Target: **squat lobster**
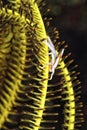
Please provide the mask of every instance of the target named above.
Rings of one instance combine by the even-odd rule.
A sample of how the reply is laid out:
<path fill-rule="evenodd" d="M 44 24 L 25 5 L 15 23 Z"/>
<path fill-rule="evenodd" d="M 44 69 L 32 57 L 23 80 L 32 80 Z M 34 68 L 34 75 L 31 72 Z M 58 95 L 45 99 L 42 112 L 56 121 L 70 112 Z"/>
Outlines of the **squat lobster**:
<path fill-rule="evenodd" d="M 52 59 L 51 58 L 51 62 L 47 63 L 49 66 L 49 70 L 51 73 L 51 75 L 49 80 L 51 80 L 53 77 L 55 70 L 62 58 L 64 51 L 64 49 L 62 49 L 59 53 L 58 55 L 57 52 L 58 51 L 56 51 L 54 46 L 49 36 L 47 36 L 47 40 L 44 40 L 44 43 L 47 45 L 51 52 L 48 54 L 51 55 Z"/>

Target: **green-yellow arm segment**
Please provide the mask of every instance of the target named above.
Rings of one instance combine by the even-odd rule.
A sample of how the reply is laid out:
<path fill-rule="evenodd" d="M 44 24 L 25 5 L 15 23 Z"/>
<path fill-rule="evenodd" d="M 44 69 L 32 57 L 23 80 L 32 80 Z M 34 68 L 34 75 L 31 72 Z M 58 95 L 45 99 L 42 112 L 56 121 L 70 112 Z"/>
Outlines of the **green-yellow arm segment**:
<path fill-rule="evenodd" d="M 64 95 L 68 95 L 66 97 L 61 100 L 65 100 L 64 111 L 64 120 L 63 129 L 66 128 L 68 129 L 66 130 L 74 130 L 75 128 L 75 113 L 76 115 L 75 110 L 76 112 L 75 107 L 75 98 L 73 84 L 71 79 L 70 74 L 67 67 L 66 68 L 66 63 L 65 65 L 64 61 L 61 61 L 60 64 L 59 68 L 60 68 L 63 78 L 63 79 L 62 83 L 63 81 L 62 90 Z"/>
<path fill-rule="evenodd" d="M 80 98 L 81 90 L 80 81 L 78 79 L 78 75 L 79 73 L 75 71 L 75 68 L 78 66 L 76 65 L 73 67 L 71 69 L 69 65 L 71 65 L 73 61 L 74 60 L 71 60 L 66 63 L 66 60 L 64 64 L 63 60 L 60 64 L 59 69 L 61 70 L 61 74 L 60 74 L 62 77 L 62 79 L 61 79 L 63 83 L 62 88 L 62 92 L 63 96 L 62 101 L 64 101 L 64 111 L 63 109 L 64 115 L 64 120 L 63 129 L 67 128 L 69 130 L 74 130 L 81 126 L 84 121 L 83 117 L 82 110 L 81 110 L 83 105 L 81 101 L 80 103 Z"/>
<path fill-rule="evenodd" d="M 17 91 L 19 91 L 19 85 L 21 82 L 23 76 L 23 72 L 25 63 L 26 51 L 26 39 L 25 30 L 24 25 L 25 27 L 25 21 L 24 17 L 21 17 L 16 11 L 13 16 L 13 11 L 9 10 L 10 9 L 6 10 L 7 9 L 3 8 L 1 9 L 0 10 L 0 45 L 0 62 L 2 63 L 2 67 L 0 63 L 0 77 L 2 81 L 0 84 L 0 130 L 8 117 L 8 115 L 10 111 L 11 110 L 17 96 Z"/>
<path fill-rule="evenodd" d="M 34 110 L 36 114 L 33 114 L 31 121 L 32 120 L 34 119 L 33 124 L 33 125 L 30 123 L 31 124 L 29 129 L 34 130 L 38 130 L 41 122 L 42 117 L 45 104 L 46 95 L 47 91 L 48 79 L 48 75 L 49 69 L 47 65 L 43 70 L 41 67 L 42 65 L 42 67 L 49 62 L 48 51 L 48 47 L 41 41 L 44 39 L 46 39 L 46 34 L 47 36 L 44 24 L 39 10 L 37 4 L 32 0 L 27 1 L 29 0 L 27 0 L 26 3 L 28 3 L 30 7 L 27 11 L 27 16 L 28 14 L 29 9 L 31 12 L 30 11 L 30 16 L 32 19 L 31 24 L 30 24 L 33 30 L 35 30 L 33 38 L 37 39 L 36 40 L 35 42 L 31 43 L 32 44 L 31 47 L 34 46 L 34 49 L 38 48 L 39 50 L 37 54 L 34 50 L 33 53 L 34 51 L 34 56 L 35 56 L 39 63 L 38 65 L 38 63 L 34 64 L 34 65 L 38 71 L 38 74 L 36 75 L 37 79 L 36 77 L 36 83 L 38 80 L 38 75 L 39 77 L 39 84 L 35 83 L 34 78 L 33 79 L 33 75 L 32 73 L 30 79 L 33 80 L 32 86 L 36 86 L 34 85 L 36 84 L 37 87 L 40 92 L 38 92 L 36 90 L 37 95 L 36 93 L 35 95 L 36 97 L 36 99 L 40 99 L 36 101 L 38 101 L 40 102 L 35 105 L 38 106 L 34 108 Z M 40 118 L 35 118 L 36 116 Z M 34 90 L 33 94 L 34 93 L 35 93 L 35 92 Z M 32 61 L 32 56 L 31 59 Z M 25 122 L 27 121 L 26 119 Z M 26 12 L 25 13 L 26 15 Z M 32 51 L 32 48 L 31 49 Z M 31 72 L 31 69 L 30 70 Z"/>

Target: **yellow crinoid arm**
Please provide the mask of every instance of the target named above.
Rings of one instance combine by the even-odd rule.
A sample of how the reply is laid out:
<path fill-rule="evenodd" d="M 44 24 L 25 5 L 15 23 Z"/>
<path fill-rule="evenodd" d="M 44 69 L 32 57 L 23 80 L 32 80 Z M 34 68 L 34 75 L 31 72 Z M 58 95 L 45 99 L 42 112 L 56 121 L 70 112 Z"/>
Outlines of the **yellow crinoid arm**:
<path fill-rule="evenodd" d="M 64 122 L 63 127 L 66 128 L 68 129 L 66 130 L 74 130 L 75 128 L 75 113 L 76 115 L 75 110 L 76 112 L 75 107 L 75 98 L 73 84 L 71 79 L 70 74 L 67 67 L 66 68 L 66 63 L 65 65 L 64 61 L 61 61 L 60 63 L 60 67 L 59 67 L 62 73 L 63 78 L 64 82 L 62 86 L 62 88 L 63 94 L 68 95 L 63 99 L 61 100 L 64 100 L 66 102 L 64 108 Z"/>
<path fill-rule="evenodd" d="M 19 84 L 21 83 L 23 76 L 24 72 L 24 68 L 26 55 L 26 39 L 25 30 L 24 26 L 26 25 L 25 18 L 20 16 L 16 11 L 14 15 L 13 16 L 13 11 L 8 9 L 3 8 L 1 9 L 0 10 L 0 32 L 1 30 L 0 37 L 0 130 L 7 119 L 11 109 L 12 109 L 14 103 L 16 98 L 17 98 L 17 93 L 19 90 Z"/>
<path fill-rule="evenodd" d="M 30 72 L 29 76 L 29 80 L 33 89 L 34 90 L 30 93 L 33 93 L 34 97 L 27 94 L 29 96 L 27 97 L 31 99 L 33 106 L 32 104 L 32 109 L 31 107 L 31 105 L 28 101 L 27 105 L 29 108 L 33 110 L 31 113 L 30 111 L 31 119 L 23 119 L 22 122 L 27 122 L 29 123 L 28 126 L 20 125 L 20 128 L 26 128 L 28 127 L 32 129 L 33 130 L 38 130 L 39 128 L 42 117 L 45 104 L 46 95 L 47 91 L 48 81 L 49 66 L 48 65 L 44 67 L 43 66 L 47 64 L 49 61 L 48 51 L 48 47 L 44 44 L 43 39 L 46 39 L 47 36 L 44 24 L 37 4 L 34 0 L 26 0 L 21 2 L 21 7 L 23 7 L 23 15 L 25 15 L 27 19 L 30 19 L 30 23 L 26 20 L 31 28 L 32 33 L 31 34 L 32 39 L 31 37 L 29 44 L 28 42 L 27 51 L 28 49 L 30 54 L 29 59 L 32 61 L 29 64 L 29 66 L 27 65 L 28 71 Z M 27 32 L 27 38 L 29 42 L 29 40 L 30 34 L 28 33 Z M 38 71 L 34 74 L 33 75 L 33 71 Z M 25 110 L 25 112 L 27 116 L 27 112 Z M 25 4 L 25 8 L 24 10 L 24 6 Z M 29 31 L 28 29 L 27 27 L 27 31 Z M 31 65 L 31 68 L 29 67 Z M 26 6 L 29 5 L 28 7 Z M 28 63 L 28 58 L 27 61 Z M 32 84 L 31 82 L 32 80 Z"/>

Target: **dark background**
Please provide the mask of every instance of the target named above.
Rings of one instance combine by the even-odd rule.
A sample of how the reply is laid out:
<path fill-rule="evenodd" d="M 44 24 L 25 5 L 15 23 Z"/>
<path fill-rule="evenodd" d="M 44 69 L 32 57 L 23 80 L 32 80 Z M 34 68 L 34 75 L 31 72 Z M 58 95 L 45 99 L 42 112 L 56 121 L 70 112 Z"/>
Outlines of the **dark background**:
<path fill-rule="evenodd" d="M 49 14 L 53 19 L 51 23 L 51 25 L 58 28 L 60 34 L 60 38 L 61 40 L 65 40 L 69 47 L 68 48 L 69 50 L 72 54 L 73 59 L 75 60 L 75 64 L 79 64 L 78 71 L 82 72 L 81 73 L 79 76 L 80 81 L 82 82 L 81 87 L 82 85 L 82 100 L 84 105 L 83 110 L 85 122 L 84 121 L 82 128 L 81 126 L 80 130 L 87 130 L 87 1 L 85 0 L 46 0 L 48 6 L 51 10 Z"/>

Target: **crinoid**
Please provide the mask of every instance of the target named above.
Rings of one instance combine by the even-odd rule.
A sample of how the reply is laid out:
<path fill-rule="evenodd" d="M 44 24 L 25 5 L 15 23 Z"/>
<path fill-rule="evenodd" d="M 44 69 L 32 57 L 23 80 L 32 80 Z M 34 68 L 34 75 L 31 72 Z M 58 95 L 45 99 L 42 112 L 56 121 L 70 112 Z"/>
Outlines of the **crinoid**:
<path fill-rule="evenodd" d="M 3 130 L 56 130 L 58 125 L 59 118 L 63 117 L 61 129 L 64 130 L 76 130 L 80 126 L 83 121 L 83 115 L 81 111 L 82 104 L 80 101 L 80 89 L 78 77 L 78 73 L 74 70 L 77 66 L 71 67 L 72 60 L 69 59 L 70 54 L 66 55 L 66 57 L 64 53 L 58 65 L 56 64 L 55 72 L 50 81 L 49 79 L 50 75 L 49 70 L 49 61 L 57 61 L 55 55 L 49 55 L 50 51 L 49 47 L 44 43 L 47 39 L 48 35 L 52 39 L 52 43 L 54 47 L 54 52 L 50 52 L 58 55 L 61 49 L 66 48 L 65 42 L 58 42 L 59 34 L 56 28 L 54 28 L 52 34 L 50 35 L 48 29 L 44 28 L 49 25 L 49 20 L 46 16 L 44 19 L 44 23 L 40 12 L 44 7 L 45 5 L 43 1 L 39 0 L 8 0 L 5 2 L 0 0 L 0 129 Z M 62 107 L 61 113 L 59 112 Z M 61 108 L 61 103 L 63 105 Z"/>

